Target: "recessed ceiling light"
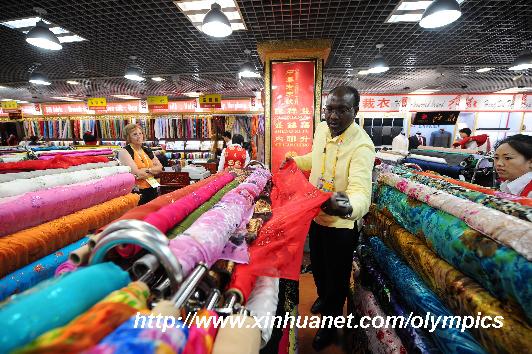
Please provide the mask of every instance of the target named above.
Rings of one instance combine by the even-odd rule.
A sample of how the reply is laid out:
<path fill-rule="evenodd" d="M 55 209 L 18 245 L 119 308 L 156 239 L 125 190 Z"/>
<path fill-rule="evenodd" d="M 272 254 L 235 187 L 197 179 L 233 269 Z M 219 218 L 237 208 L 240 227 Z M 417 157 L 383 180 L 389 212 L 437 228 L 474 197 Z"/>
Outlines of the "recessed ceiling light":
<path fill-rule="evenodd" d="M 494 69 L 495 68 L 485 67 L 486 68 L 481 68 L 475 71 L 478 73 L 483 73 L 488 72 Z"/>
<path fill-rule="evenodd" d="M 151 79 L 154 81 L 161 82 L 161 81 L 165 81 L 165 79 L 161 77 L 152 77 Z"/>
<path fill-rule="evenodd" d="M 56 96 L 52 97 L 51 98 L 64 101 L 73 102 L 82 102 L 83 100 L 70 97 Z"/>
<path fill-rule="evenodd" d="M 74 85 L 78 85 L 81 84 L 77 81 L 71 80 L 65 81 L 69 84 Z"/>
<path fill-rule="evenodd" d="M 404 11 L 408 11 L 423 10 L 427 8 L 432 2 L 433 1 L 403 1 L 396 10 Z"/>
<path fill-rule="evenodd" d="M 198 97 L 202 94 L 199 92 L 185 92 L 187 93 L 183 93 L 183 95 L 194 98 Z"/>
<path fill-rule="evenodd" d="M 0 101 L 13 101 L 13 99 L 7 98 L 2 98 L 4 99 L 0 99 Z"/>
<path fill-rule="evenodd" d="M 29 103 L 29 101 L 21 100 L 16 100 L 16 102 L 22 104 Z"/>
<path fill-rule="evenodd" d="M 358 75 L 367 75 L 369 74 L 368 70 L 360 70 L 358 73 Z"/>
<path fill-rule="evenodd" d="M 9 28 L 17 30 L 27 35 L 33 28 L 35 28 L 38 22 L 41 21 L 48 27 L 50 27 L 46 29 L 51 32 L 51 34 L 55 35 L 61 44 L 66 43 L 84 41 L 85 39 L 73 33 L 66 29 L 56 25 L 46 20 L 41 17 L 36 16 L 10 21 L 0 22 L 0 25 L 3 25 Z"/>
<path fill-rule="evenodd" d="M 123 99 L 141 99 L 139 98 L 134 96 L 128 95 L 112 95 L 112 97 Z"/>
<path fill-rule="evenodd" d="M 409 94 L 416 95 L 423 95 L 435 93 L 441 91 L 438 89 L 419 89 L 414 91 L 409 93 Z"/>

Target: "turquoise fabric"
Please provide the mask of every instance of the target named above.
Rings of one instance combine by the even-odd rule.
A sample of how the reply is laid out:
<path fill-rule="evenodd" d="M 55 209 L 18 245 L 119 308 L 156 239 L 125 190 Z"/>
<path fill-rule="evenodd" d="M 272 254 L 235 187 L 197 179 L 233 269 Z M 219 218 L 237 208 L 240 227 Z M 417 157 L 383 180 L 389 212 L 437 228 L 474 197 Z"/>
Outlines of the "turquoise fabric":
<path fill-rule="evenodd" d="M 503 301 L 507 301 L 520 307 L 528 318 L 532 321 L 532 264 L 512 249 L 504 246 L 471 229 L 461 220 L 440 210 L 436 210 L 428 205 L 412 199 L 394 188 L 386 185 L 378 185 L 376 196 L 376 203 L 379 210 L 391 213 L 396 221 L 411 233 L 426 240 L 428 246 L 442 258 L 478 282 L 493 295 Z"/>
<path fill-rule="evenodd" d="M 41 283 L 37 288 L 13 297 L 13 299 L 0 309 L 0 353 L 6 353 L 29 342 L 45 332 L 58 327 L 63 326 L 91 307 L 110 293 L 127 285 L 130 281 L 129 274 L 113 263 L 103 263 L 84 268 L 72 273 Z"/>
<path fill-rule="evenodd" d="M 369 242 L 374 253 L 376 259 L 379 259 L 379 265 L 387 275 L 408 306 L 413 310 L 415 316 L 421 316 L 424 320 L 428 312 L 433 316 L 454 316 L 451 311 L 444 306 L 439 299 L 424 283 L 411 268 L 408 267 L 395 253 L 385 246 L 383 242 L 377 237 L 372 237 Z M 471 335 L 467 330 L 462 332 L 461 329 L 444 327 L 440 324 L 434 332 L 430 333 L 435 343 L 442 352 L 452 354 L 458 353 L 462 354 L 485 353 L 484 349 Z"/>

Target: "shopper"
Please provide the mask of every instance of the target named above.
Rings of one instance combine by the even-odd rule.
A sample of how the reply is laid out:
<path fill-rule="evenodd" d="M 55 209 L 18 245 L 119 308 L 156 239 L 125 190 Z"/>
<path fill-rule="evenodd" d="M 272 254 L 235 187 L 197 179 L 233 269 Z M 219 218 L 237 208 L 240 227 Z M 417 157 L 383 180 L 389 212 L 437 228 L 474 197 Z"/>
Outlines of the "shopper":
<path fill-rule="evenodd" d="M 92 133 L 91 131 L 86 131 L 83 135 L 83 139 L 85 143 L 85 145 L 93 146 L 97 145 L 98 142 L 96 138 Z"/>
<path fill-rule="evenodd" d="M 10 146 L 14 146 L 18 145 L 18 140 L 14 134 L 10 134 L 9 138 L 7 140 L 7 145 Z"/>
<path fill-rule="evenodd" d="M 121 165 L 131 166 L 131 172 L 136 176 L 136 186 L 134 191 L 141 195 L 139 205 L 145 204 L 158 196 L 158 188 L 159 184 L 154 177 L 162 172 L 163 167 L 157 158 L 149 148 L 143 145 L 144 140 L 144 136 L 140 126 L 133 124 L 128 124 L 124 129 L 125 138 L 128 145 L 119 151 L 119 158 Z"/>
<path fill-rule="evenodd" d="M 509 137 L 501 141 L 497 146 L 494 157 L 495 165 L 496 170 L 499 176 L 503 181 L 500 187 L 501 191 L 515 195 L 526 197 L 532 197 L 532 136 L 518 134 Z"/>
<path fill-rule="evenodd" d="M 218 171 L 221 171 L 229 167 L 239 168 L 243 168 L 249 163 L 250 159 L 249 153 L 243 148 L 244 140 L 243 135 L 237 134 L 232 137 L 232 143 L 226 148 L 222 151 L 218 167 Z M 225 140 L 225 134 L 224 137 Z"/>
<path fill-rule="evenodd" d="M 30 136 L 30 141 L 28 145 L 38 145 L 39 137 L 34 135 L 32 136 Z"/>
<path fill-rule="evenodd" d="M 484 146 L 487 142 L 489 146 L 489 136 L 485 134 L 475 136 L 471 136 L 472 132 L 470 128 L 464 128 L 459 130 L 459 134 L 462 139 L 453 143 L 453 148 L 468 149 L 476 149 L 481 146 Z"/>
<path fill-rule="evenodd" d="M 371 180 L 375 154 L 375 148 L 369 136 L 354 120 L 359 108 L 360 96 L 355 87 L 341 86 L 334 89 L 327 98 L 325 120 L 318 125 L 313 140 L 312 152 L 306 155 L 293 158 L 300 169 L 310 172 L 310 182 L 323 191 L 333 192 L 331 198 L 322 206 L 322 210 L 312 223 L 309 231 L 311 266 L 319 298 L 314 302 L 311 312 L 329 316 L 340 316 L 348 293 L 353 254 L 358 236 L 357 222 L 368 212 L 370 204 Z M 321 350 L 333 342 L 336 334 L 336 328 L 323 328 L 318 330 L 313 342 L 314 350 Z"/>
<path fill-rule="evenodd" d="M 231 132 L 227 131 L 226 130 L 223 134 L 224 146 L 224 148 L 229 146 L 231 142 L 232 138 L 232 136 Z"/>

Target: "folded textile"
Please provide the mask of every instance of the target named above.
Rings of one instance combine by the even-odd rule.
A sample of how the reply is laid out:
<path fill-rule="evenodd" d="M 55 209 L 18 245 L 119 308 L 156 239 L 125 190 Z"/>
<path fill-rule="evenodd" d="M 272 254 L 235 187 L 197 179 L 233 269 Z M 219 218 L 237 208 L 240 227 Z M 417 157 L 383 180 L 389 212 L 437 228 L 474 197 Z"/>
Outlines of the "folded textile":
<path fill-rule="evenodd" d="M 0 302 L 12 294 L 19 293 L 33 286 L 42 281 L 52 277 L 56 269 L 62 263 L 66 261 L 70 252 L 84 245 L 88 242 L 88 238 L 85 237 L 42 258 L 17 270 L 1 279 L 0 280 Z"/>
<path fill-rule="evenodd" d="M 23 195 L 4 199 L 0 202 L 0 236 L 19 231 L 72 213 L 130 193 L 135 182 L 134 176 L 128 172 L 103 178 L 66 186 L 60 186 L 45 190 L 27 193 Z"/>
<path fill-rule="evenodd" d="M 419 166 L 426 171 L 432 171 L 446 175 L 450 177 L 456 178 L 460 175 L 462 168 L 459 166 L 452 166 L 447 164 L 428 161 L 421 160 L 413 158 L 407 157 L 404 161 L 404 163 L 411 163 L 415 164 Z"/>
<path fill-rule="evenodd" d="M 435 294 L 429 290 L 420 278 L 389 249 L 384 245 L 380 239 L 376 237 L 372 237 L 369 242 L 377 260 L 379 259 L 379 264 L 392 282 L 405 301 L 415 314 L 423 319 L 429 311 L 432 316 L 452 316 L 452 313 L 443 305 Z M 485 353 L 485 351 L 467 331 L 462 331 L 456 328 L 446 328 L 440 324 L 437 328 L 431 335 L 435 343 L 443 353 Z"/>
<path fill-rule="evenodd" d="M 391 173 L 381 173 L 378 180 L 396 188 L 403 193 L 435 208 L 446 212 L 462 220 L 472 228 L 500 243 L 512 248 L 530 261 L 532 260 L 532 225 L 531 223 L 503 213 L 499 211 L 455 196 L 445 192 L 416 182 Z"/>
<path fill-rule="evenodd" d="M 251 311 L 252 315 L 257 317 L 268 316 L 275 314 L 277 308 L 279 297 L 279 278 L 263 277 L 258 277 L 256 281 L 253 289 L 246 304 L 246 308 Z M 261 348 L 267 344 L 271 337 L 273 329 L 273 326 L 265 326 L 260 328 L 261 330 Z"/>
<path fill-rule="evenodd" d="M 478 313 L 493 318 L 497 316 L 504 318 L 504 325 L 500 328 L 472 328 L 471 331 L 487 350 L 493 353 L 514 353 L 525 352 L 532 347 L 532 328 L 528 325 L 524 316 L 519 316 L 517 311 L 508 311 L 503 304 L 492 296 L 477 283 L 454 268 L 439 257 L 427 247 L 425 243 L 376 210 L 371 210 L 371 225 L 376 227 L 376 233 L 385 243 L 391 247 L 422 277 L 425 282 L 445 303 L 455 314 L 463 316 L 471 316 L 476 317 Z"/>
<path fill-rule="evenodd" d="M 53 329 L 41 335 L 30 343 L 23 347 L 16 350 L 14 353 L 77 353 L 96 345 L 105 337 L 126 321 L 133 315 L 139 311 L 147 309 L 147 300 L 150 293 L 147 285 L 137 281 L 129 284 L 123 288 L 112 292 L 85 312 L 80 315 L 64 326 Z"/>
<path fill-rule="evenodd" d="M 5 353 L 26 344 L 49 330 L 65 325 L 77 316 L 85 311 L 110 293 L 127 285 L 130 281 L 128 273 L 113 263 L 103 263 L 88 267 L 59 278 L 53 278 L 44 282 L 29 291 L 14 297 L 7 304 L 0 308 L 0 316 L 3 324 L 0 328 L 0 352 Z M 87 291 L 87 284 L 90 284 L 90 291 Z"/>
<path fill-rule="evenodd" d="M 0 183 L 0 198 L 15 196 L 21 195 L 25 193 L 33 192 L 61 186 L 71 185 L 116 175 L 121 174 L 129 173 L 131 170 L 129 166 L 114 166 L 112 167 L 105 167 L 87 170 L 77 171 L 37 177 L 29 179 L 15 180 L 8 182 Z M 0 199 L 0 203 L 4 202 L 4 200 Z"/>
<path fill-rule="evenodd" d="M 8 235 L 0 238 L 0 276 L 3 276 L 58 250 L 82 238 L 92 230 L 108 223 L 137 205 L 140 197 L 136 194 L 128 194 L 128 195 L 115 198 L 98 205 L 93 206 L 37 226 Z"/>
<path fill-rule="evenodd" d="M 428 246 L 441 257 L 458 269 L 478 282 L 496 298 L 507 301 L 520 307 L 528 318 L 532 320 L 532 281 L 532 263 L 512 249 L 498 243 L 471 229 L 461 220 L 443 211 L 435 209 L 425 204 L 411 198 L 394 188 L 387 185 L 378 185 L 375 201 L 378 209 L 388 216 L 391 215 L 396 222 L 411 233 L 425 240 Z"/>
<path fill-rule="evenodd" d="M 44 161 L 42 160 L 33 160 L 9 163 L 0 163 L 0 173 L 30 171 L 52 169 L 65 169 L 69 167 L 91 163 L 96 163 L 109 162 L 108 157 L 96 156 L 73 157 L 63 156 L 57 156 L 52 159 Z"/>

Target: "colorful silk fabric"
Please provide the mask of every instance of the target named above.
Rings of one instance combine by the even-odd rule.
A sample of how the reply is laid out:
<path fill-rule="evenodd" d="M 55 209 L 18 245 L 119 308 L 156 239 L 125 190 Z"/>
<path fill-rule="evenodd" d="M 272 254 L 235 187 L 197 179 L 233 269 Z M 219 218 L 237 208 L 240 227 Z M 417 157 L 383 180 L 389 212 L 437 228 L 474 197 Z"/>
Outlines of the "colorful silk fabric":
<path fill-rule="evenodd" d="M 27 345 L 14 352 L 17 353 L 77 353 L 89 348 L 99 343 L 103 338 L 109 334 L 138 311 L 147 309 L 147 299 L 149 295 L 149 289 L 146 284 L 139 282 L 132 282 L 124 288 L 114 291 L 87 311 L 76 318 L 65 326 L 54 329 L 43 334 Z"/>
<path fill-rule="evenodd" d="M 82 239 L 67 246 L 62 248 L 57 251 L 21 268 L 14 272 L 0 279 L 0 301 L 13 294 L 21 292 L 35 285 L 41 281 L 52 277 L 56 269 L 62 263 L 67 260 L 70 252 L 84 245 L 88 242 L 88 238 L 82 238 Z"/>
<path fill-rule="evenodd" d="M 68 259 L 68 260 L 59 265 L 56 270 L 54 274 L 54 276 L 59 276 L 66 273 L 72 272 L 79 268 L 77 264 L 74 264 L 72 260 Z"/>
<path fill-rule="evenodd" d="M 255 316 L 270 316 L 275 314 L 278 305 L 279 295 L 279 278 L 263 277 L 258 277 L 256 281 L 253 289 L 246 304 L 246 308 Z M 271 337 L 273 328 L 272 326 L 265 326 L 260 328 L 261 332 L 261 347 L 263 347 L 267 344 Z"/>
<path fill-rule="evenodd" d="M 0 308 L 0 317 L 3 323 L 0 327 L 0 352 L 5 353 L 26 344 L 49 330 L 65 325 L 113 291 L 117 290 L 127 285 L 130 281 L 128 273 L 122 270 L 113 263 L 103 263 L 88 267 L 59 278 L 53 278 L 42 283 L 29 291 L 13 297 L 6 305 Z M 86 290 L 90 285 L 90 291 Z"/>
<path fill-rule="evenodd" d="M 47 175 L 29 179 L 15 180 L 8 182 L 0 183 L 0 198 L 15 196 L 30 192 L 33 192 L 56 187 L 61 186 L 71 185 L 116 175 L 130 172 L 130 166 L 115 166 L 113 167 L 106 167 L 88 170 L 69 172 L 52 175 Z M 0 203 L 3 201 L 1 198 Z"/>
<path fill-rule="evenodd" d="M 0 276 L 3 276 L 50 254 L 87 235 L 90 231 L 108 223 L 121 215 L 126 211 L 136 206 L 139 200 L 139 195 L 135 194 L 128 195 L 116 198 L 103 203 L 51 221 L 44 224 L 11 234 L 0 238 Z"/>
<path fill-rule="evenodd" d="M 238 229 L 246 226 L 252 215 L 254 199 L 259 195 L 270 177 L 270 173 L 263 169 L 257 169 L 240 185 L 225 195 L 214 207 L 198 218 L 184 234 L 170 241 L 169 246 L 181 265 L 186 276 L 198 262 L 204 262 L 210 267 L 221 255 L 229 238 Z"/>
<path fill-rule="evenodd" d="M 492 296 L 475 282 L 455 269 L 429 249 L 424 242 L 402 228 L 392 220 L 377 211 L 372 210 L 371 219 L 371 225 L 376 227 L 376 234 L 399 254 L 416 272 L 425 282 L 446 304 L 454 313 L 464 316 L 475 316 L 480 312 L 484 316 L 490 316 L 494 318 L 501 315 L 504 319 L 504 326 L 500 328 L 472 329 L 473 333 L 487 350 L 493 353 L 512 353 L 525 352 L 532 347 L 532 328 L 528 325 L 524 316 L 519 316 L 519 311 L 508 311 L 503 304 Z"/>
<path fill-rule="evenodd" d="M 378 259 L 383 270 L 387 274 L 402 297 L 415 314 L 424 318 L 428 311 L 433 316 L 452 316 L 452 313 L 443 305 L 435 294 L 427 288 L 419 277 L 376 237 L 371 237 L 370 243 L 376 259 Z M 437 330 L 431 334 L 434 341 L 439 348 L 443 353 L 470 353 L 472 354 L 485 353 L 485 351 L 467 331 L 461 332 L 461 329 L 451 328 L 444 328 L 440 325 Z"/>
<path fill-rule="evenodd" d="M 118 161 L 110 161 L 108 162 L 89 163 L 70 167 L 64 169 L 56 168 L 55 169 L 39 170 L 24 172 L 6 173 L 0 174 L 0 183 L 8 182 L 19 179 L 27 179 L 34 178 L 47 175 L 53 175 L 84 170 L 88 170 L 98 168 L 118 166 Z"/>
<path fill-rule="evenodd" d="M 435 208 L 446 212 L 464 221 L 472 228 L 500 243 L 512 248 L 517 252 L 527 258 L 529 261 L 532 260 L 532 224 L 528 222 L 473 202 L 455 196 L 413 181 L 403 178 L 396 174 L 388 173 L 381 173 L 378 180 L 398 189 L 403 193 Z"/>
<path fill-rule="evenodd" d="M 32 192 L 16 197 L 9 198 L 9 201 L 3 200 L 0 204 L 0 236 L 16 232 L 73 213 L 130 193 L 136 180 L 131 173 L 123 173 L 105 178 L 87 182 L 53 188 L 36 192 Z"/>
<path fill-rule="evenodd" d="M 198 323 L 203 323 L 203 326 L 198 326 L 195 324 L 191 324 L 189 331 L 189 335 L 187 343 L 182 354 L 211 354 L 213 347 L 215 338 L 218 331 L 218 328 L 212 324 L 218 317 L 217 313 L 213 311 L 202 309 L 195 314 L 199 321 L 203 318 L 204 322 L 197 322 Z M 212 318 L 210 326 L 205 325 L 208 318 Z"/>
<path fill-rule="evenodd" d="M 451 166 L 447 164 L 428 161 L 421 160 L 412 158 L 406 158 L 403 163 L 410 163 L 415 164 L 422 168 L 423 170 L 434 171 L 453 178 L 458 178 L 462 169 L 460 166 Z"/>
<path fill-rule="evenodd" d="M 90 163 L 96 163 L 109 162 L 108 157 L 96 156 L 78 157 L 56 156 L 55 158 L 46 161 L 40 160 L 34 160 L 9 163 L 0 163 L 0 173 L 12 173 L 16 172 L 40 170 L 53 169 L 65 169 L 74 166 Z"/>
<path fill-rule="evenodd" d="M 475 280 L 498 299 L 506 300 L 521 307 L 530 320 L 532 316 L 532 281 L 532 264 L 512 249 L 499 244 L 476 231 L 472 230 L 462 221 L 451 215 L 408 197 L 394 188 L 386 185 L 379 185 L 376 197 L 377 208 L 387 216 L 391 215 L 396 222 L 410 232 L 426 242 L 429 247 L 442 258 L 461 271 Z"/>
<path fill-rule="evenodd" d="M 75 158 L 92 156 L 107 155 L 111 155 L 113 154 L 113 150 L 109 149 L 103 149 L 101 150 L 96 150 L 78 151 L 74 151 L 71 153 L 59 153 L 61 154 L 53 153 L 42 154 L 37 158 L 40 160 L 49 160 L 53 159 L 59 155 L 60 156 L 66 156 Z"/>

